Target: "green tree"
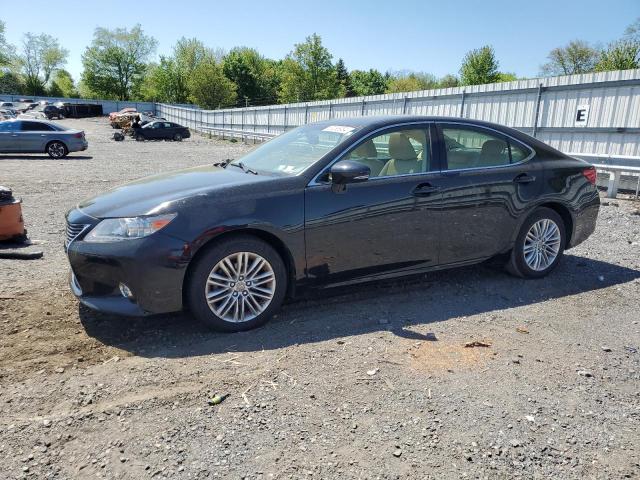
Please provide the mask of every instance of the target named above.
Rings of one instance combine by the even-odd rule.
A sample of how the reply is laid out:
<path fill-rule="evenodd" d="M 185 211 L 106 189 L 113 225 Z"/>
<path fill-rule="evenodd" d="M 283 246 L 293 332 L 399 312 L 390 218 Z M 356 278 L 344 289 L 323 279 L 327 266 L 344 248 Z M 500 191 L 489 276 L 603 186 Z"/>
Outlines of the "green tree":
<path fill-rule="evenodd" d="M 607 48 L 601 52 L 599 59 L 595 67 L 595 71 L 623 70 L 640 68 L 640 42 L 629 40 L 620 40 L 610 44 Z"/>
<path fill-rule="evenodd" d="M 395 75 L 392 75 L 387 87 L 387 93 L 393 93 L 406 92 L 431 89 L 436 88 L 438 84 L 436 77 L 430 74 L 417 72 L 402 72 Z"/>
<path fill-rule="evenodd" d="M 59 69 L 55 74 L 52 80 L 51 85 L 48 90 L 49 96 L 71 98 L 78 98 L 79 96 L 78 92 L 75 86 L 74 81 L 70 73 L 63 69 Z"/>
<path fill-rule="evenodd" d="M 5 71 L 0 71 L 0 93 L 7 94 L 20 94 L 24 93 L 24 84 L 21 76 L 14 72 L 9 70 Z"/>
<path fill-rule="evenodd" d="M 339 95 L 345 97 L 350 97 L 354 96 L 354 91 L 351 84 L 349 73 L 345 65 L 344 61 L 340 58 L 337 62 L 335 67 L 336 73 L 336 80 L 338 84 L 339 90 Z"/>
<path fill-rule="evenodd" d="M 60 46 L 58 40 L 51 36 L 46 34 L 40 34 L 26 33 L 23 40 L 22 49 L 17 58 L 17 63 L 25 79 L 25 93 L 29 95 L 40 95 L 44 94 L 52 75 L 56 70 L 64 65 L 68 56 L 68 51 Z"/>
<path fill-rule="evenodd" d="M 368 71 L 354 70 L 350 72 L 350 82 L 355 96 L 359 96 L 378 95 L 386 92 L 389 78 L 377 70 L 371 69 Z"/>
<path fill-rule="evenodd" d="M 465 56 L 460 71 L 460 85 L 473 85 L 494 83 L 499 80 L 499 63 L 495 56 L 494 49 L 489 45 L 468 52 Z"/>
<path fill-rule="evenodd" d="M 459 86 L 460 82 L 457 76 L 450 74 L 448 74 L 444 76 L 438 81 L 438 87 L 441 88 L 446 88 L 455 87 Z"/>
<path fill-rule="evenodd" d="M 335 98 L 339 92 L 335 69 L 331 62 L 332 56 L 328 50 L 322 45 L 321 37 L 315 33 L 306 38 L 305 42 L 295 45 L 294 49 L 285 59 L 282 63 L 282 79 L 279 91 L 279 97 L 282 103 L 300 101 L 319 100 Z"/>
<path fill-rule="evenodd" d="M 189 93 L 188 83 L 191 76 L 195 70 L 203 61 L 211 56 L 218 62 L 221 55 L 208 49 L 201 41 L 195 38 L 188 39 L 183 37 L 178 41 L 174 47 L 173 56 L 175 72 L 172 77 L 175 102 L 180 103 L 188 103 Z"/>
<path fill-rule="evenodd" d="M 552 49 L 548 56 L 549 61 L 541 67 L 541 73 L 544 75 L 566 75 L 588 73 L 594 71 L 596 63 L 598 62 L 599 54 L 598 50 L 590 46 L 587 42 L 580 40 L 574 40 L 565 46 Z"/>
<path fill-rule="evenodd" d="M 506 82 L 517 81 L 518 79 L 515 73 L 507 72 L 499 72 L 498 75 L 498 82 Z"/>
<path fill-rule="evenodd" d="M 237 95 L 240 103 L 246 102 L 255 105 L 275 103 L 277 96 L 277 82 L 274 82 L 272 76 L 274 72 L 272 63 L 259 54 L 257 50 L 246 47 L 235 47 L 224 57 L 223 64 L 223 71 L 227 78 L 234 82 L 237 86 Z"/>
<path fill-rule="evenodd" d="M 183 37 L 174 45 L 172 56 L 160 56 L 160 64 L 153 63 L 147 65 L 145 76 L 140 88 L 140 93 L 143 99 L 174 103 L 187 103 L 189 99 L 189 93 L 188 82 L 194 70 L 210 53 L 203 43 L 196 39 L 188 39 Z"/>
<path fill-rule="evenodd" d="M 4 67 L 10 65 L 14 59 L 15 51 L 14 47 L 6 41 L 5 32 L 5 23 L 0 19 L 0 67 Z"/>
<path fill-rule="evenodd" d="M 130 30 L 123 28 L 118 28 L 111 30 L 100 27 L 96 28 L 92 43 L 85 51 L 82 57 L 84 69 L 82 76 L 83 86 L 92 92 L 104 98 L 116 98 L 122 100 L 129 100 L 139 88 L 145 74 L 147 61 L 155 51 L 158 42 L 152 37 L 145 35 L 140 25 L 136 25 Z"/>
<path fill-rule="evenodd" d="M 188 91 L 185 86 L 184 91 L 179 85 L 180 72 L 178 70 L 175 60 L 171 57 L 160 56 L 160 64 L 152 63 L 148 64 L 145 72 L 145 76 L 142 82 L 139 90 L 141 98 L 148 101 L 153 101 L 173 103 L 185 103 L 188 96 Z"/>
<path fill-rule="evenodd" d="M 188 82 L 188 86 L 190 94 L 189 99 L 194 103 L 204 108 L 211 109 L 222 108 L 235 105 L 237 97 L 235 83 L 228 79 L 224 74 L 223 68 L 216 60 L 215 55 L 211 52 L 195 67 Z"/>

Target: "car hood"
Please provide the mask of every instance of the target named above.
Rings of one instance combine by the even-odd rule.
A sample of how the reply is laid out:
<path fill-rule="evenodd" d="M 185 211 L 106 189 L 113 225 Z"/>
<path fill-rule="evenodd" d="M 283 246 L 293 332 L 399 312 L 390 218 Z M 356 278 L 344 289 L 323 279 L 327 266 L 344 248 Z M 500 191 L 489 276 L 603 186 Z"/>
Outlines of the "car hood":
<path fill-rule="evenodd" d="M 233 167 L 224 168 L 211 166 L 203 166 L 147 177 L 115 188 L 103 194 L 81 202 L 77 207 L 85 213 L 96 218 L 125 217 L 158 214 L 165 212 L 172 211 L 181 200 L 198 195 L 207 196 L 242 185 L 266 182 L 275 178 L 270 176 L 249 174 Z"/>

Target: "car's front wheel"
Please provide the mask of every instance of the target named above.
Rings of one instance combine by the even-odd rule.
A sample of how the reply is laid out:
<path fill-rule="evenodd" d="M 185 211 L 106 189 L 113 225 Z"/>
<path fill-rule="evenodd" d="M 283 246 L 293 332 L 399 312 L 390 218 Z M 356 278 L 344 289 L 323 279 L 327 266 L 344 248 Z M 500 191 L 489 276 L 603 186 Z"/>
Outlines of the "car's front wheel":
<path fill-rule="evenodd" d="M 514 275 L 526 278 L 537 278 L 544 277 L 556 267 L 562 257 L 566 243 L 566 231 L 563 219 L 558 213 L 551 209 L 544 207 L 537 209 L 527 218 L 522 226 L 509 259 L 507 266 L 508 271 Z"/>
<path fill-rule="evenodd" d="M 266 323 L 282 304 L 286 293 L 287 285 L 286 269 L 282 259 L 276 250 L 268 244 L 252 236 L 234 236 L 215 244 L 199 257 L 190 275 L 187 287 L 187 300 L 191 311 L 198 319 L 214 329 L 229 332 L 248 330 Z"/>
<path fill-rule="evenodd" d="M 176 133 L 173 138 L 173 140 L 178 142 L 182 141 L 183 138 L 181 134 L 180 133 Z"/>
<path fill-rule="evenodd" d="M 135 138 L 137 142 L 138 141 L 144 141 L 144 136 L 140 134 L 136 134 Z"/>
<path fill-rule="evenodd" d="M 48 144 L 46 150 L 48 155 L 52 158 L 57 159 L 64 158 L 68 154 L 68 150 L 65 144 L 59 141 L 55 141 Z"/>

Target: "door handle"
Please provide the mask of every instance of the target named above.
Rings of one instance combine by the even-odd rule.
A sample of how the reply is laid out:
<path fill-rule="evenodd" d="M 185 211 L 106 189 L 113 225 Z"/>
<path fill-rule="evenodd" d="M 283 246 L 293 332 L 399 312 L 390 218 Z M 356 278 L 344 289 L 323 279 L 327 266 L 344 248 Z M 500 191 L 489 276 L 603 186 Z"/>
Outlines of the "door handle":
<path fill-rule="evenodd" d="M 513 181 L 516 183 L 520 183 L 524 184 L 534 182 L 536 178 L 535 177 L 525 173 L 523 173 L 515 177 Z"/>
<path fill-rule="evenodd" d="M 416 186 L 412 191 L 412 195 L 417 196 L 428 196 L 439 191 L 442 188 L 439 186 L 434 186 L 429 183 L 424 183 Z"/>
<path fill-rule="evenodd" d="M 11 137 L 18 137 L 18 135 L 16 134 L 11 134 Z"/>

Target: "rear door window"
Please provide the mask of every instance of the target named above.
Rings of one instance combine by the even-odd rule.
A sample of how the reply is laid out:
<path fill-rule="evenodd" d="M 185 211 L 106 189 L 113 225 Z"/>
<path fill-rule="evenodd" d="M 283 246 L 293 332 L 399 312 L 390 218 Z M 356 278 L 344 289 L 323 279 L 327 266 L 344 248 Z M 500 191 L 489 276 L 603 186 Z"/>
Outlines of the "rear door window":
<path fill-rule="evenodd" d="M 441 124 L 441 130 L 446 152 L 448 170 L 502 166 L 520 162 L 528 158 L 532 152 L 526 146 L 498 132 L 480 127 L 468 125 L 446 124 Z"/>
<path fill-rule="evenodd" d="M 55 131 L 52 127 L 46 124 L 39 122 L 26 121 L 22 121 L 20 131 Z"/>
<path fill-rule="evenodd" d="M 510 164 L 509 148 L 505 137 L 471 126 L 445 125 L 441 126 L 447 158 L 448 169 L 451 170 L 506 165 Z"/>

